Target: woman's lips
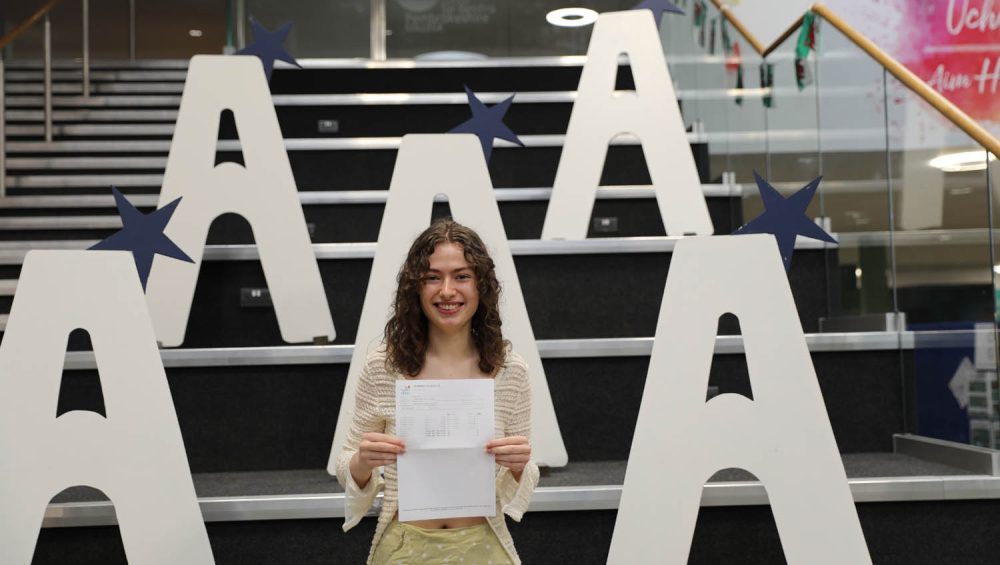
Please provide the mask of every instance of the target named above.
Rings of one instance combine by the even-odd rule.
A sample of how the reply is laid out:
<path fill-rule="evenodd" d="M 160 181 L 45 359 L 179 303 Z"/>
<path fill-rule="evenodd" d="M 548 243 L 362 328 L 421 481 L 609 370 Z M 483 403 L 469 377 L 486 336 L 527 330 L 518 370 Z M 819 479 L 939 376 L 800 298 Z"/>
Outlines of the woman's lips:
<path fill-rule="evenodd" d="M 435 304 L 436 310 L 442 315 L 447 317 L 452 316 L 456 314 L 461 311 L 464 307 L 464 303 L 439 303 Z M 446 306 L 450 306 L 447 309 Z"/>

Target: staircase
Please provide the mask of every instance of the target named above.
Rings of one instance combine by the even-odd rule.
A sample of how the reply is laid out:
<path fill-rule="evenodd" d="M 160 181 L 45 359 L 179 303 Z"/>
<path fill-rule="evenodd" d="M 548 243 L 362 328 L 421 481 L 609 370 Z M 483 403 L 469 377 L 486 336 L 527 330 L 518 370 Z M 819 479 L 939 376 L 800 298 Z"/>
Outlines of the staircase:
<path fill-rule="evenodd" d="M 348 534 L 342 533 L 343 493 L 326 466 L 399 139 L 405 133 L 443 133 L 469 116 L 462 85 L 470 85 L 487 105 L 518 92 L 506 122 L 527 147 L 497 146 L 489 168 L 570 460 L 566 468 L 546 469 L 528 515 L 511 529 L 524 563 L 603 563 L 607 555 L 674 239 L 665 237 L 641 148 L 634 139 L 618 138 L 610 148 L 587 242 L 539 242 L 541 230 L 582 63 L 578 57 L 451 63 L 364 64 L 305 60 L 305 70 L 275 70 L 272 92 L 338 334 L 331 345 L 287 345 L 281 341 L 273 308 L 240 302 L 241 290 L 266 287 L 247 223 L 237 216 L 222 216 L 213 224 L 183 347 L 161 353 L 217 564 L 363 563 L 375 527 L 371 517 Z M 842 281 L 838 248 L 800 238 L 789 279 L 874 563 L 993 563 L 1000 551 L 1000 462 L 995 451 L 915 436 L 915 350 L 930 343 L 945 348 L 970 332 L 873 331 L 821 333 L 821 320 L 838 313 Z M 95 65 L 90 98 L 79 96 L 80 73 L 70 65 L 55 65 L 55 142 L 41 142 L 41 67 L 30 64 L 7 65 L 7 197 L 0 200 L 0 312 L 8 312 L 24 253 L 31 248 L 85 248 L 121 227 L 109 189 L 115 184 L 144 212 L 155 208 L 185 75 L 186 61 Z M 729 468 L 716 474 L 705 488 L 690 563 L 782 563 L 784 559 L 764 487 L 749 473 Z M 33 563 L 126 563 L 112 504 L 98 491 L 76 486 L 57 495 L 47 513 Z M 712 153 L 708 134 L 695 124 L 689 136 L 717 235 L 729 233 L 749 219 L 743 207 L 756 192 L 745 169 L 730 173 Z M 84 335 L 71 336 L 58 411 L 103 409 L 99 379 Z M 707 394 L 736 393 L 752 396 L 737 323 L 722 318 Z M 223 118 L 216 161 L 242 161 L 234 122 Z M 842 246 L 882 245 L 878 237 L 860 232 L 842 234 Z M 704 93 L 681 87 L 682 108 Z M 628 66 L 621 66 L 618 88 L 632 88 Z M 433 216 L 448 215 L 447 203 L 439 202 Z M 703 64 L 692 56 L 671 65 Z"/>

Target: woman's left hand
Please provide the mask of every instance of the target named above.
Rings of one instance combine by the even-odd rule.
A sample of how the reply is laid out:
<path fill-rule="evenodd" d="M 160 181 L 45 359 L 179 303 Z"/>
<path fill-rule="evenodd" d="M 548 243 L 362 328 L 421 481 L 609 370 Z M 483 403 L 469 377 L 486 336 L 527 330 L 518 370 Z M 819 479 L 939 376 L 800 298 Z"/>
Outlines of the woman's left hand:
<path fill-rule="evenodd" d="M 518 478 L 530 459 L 531 453 L 531 446 L 527 437 L 521 436 L 511 436 L 489 441 L 485 447 L 487 453 L 495 455 L 496 463 L 509 469 Z"/>

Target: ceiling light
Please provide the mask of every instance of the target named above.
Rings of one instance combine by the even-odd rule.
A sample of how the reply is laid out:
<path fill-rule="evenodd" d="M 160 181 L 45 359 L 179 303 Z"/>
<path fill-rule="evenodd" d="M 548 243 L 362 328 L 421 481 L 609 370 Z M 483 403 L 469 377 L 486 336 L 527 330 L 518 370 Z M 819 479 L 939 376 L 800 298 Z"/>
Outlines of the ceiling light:
<path fill-rule="evenodd" d="M 199 38 L 203 36 L 203 34 L 202 30 L 198 29 L 190 29 L 188 33 L 190 37 L 192 37 Z"/>
<path fill-rule="evenodd" d="M 986 169 L 986 162 L 983 155 L 988 155 L 990 161 L 994 161 L 996 158 L 993 154 L 983 150 L 977 151 L 969 151 L 959 152 L 941 155 L 929 161 L 930 166 L 939 169 L 944 172 L 959 172 L 978 171 Z"/>
<path fill-rule="evenodd" d="M 561 27 L 580 27 L 593 24 L 598 19 L 598 13 L 594 10 L 583 8 L 563 8 L 549 12 L 546 16 L 546 21 L 553 25 Z"/>

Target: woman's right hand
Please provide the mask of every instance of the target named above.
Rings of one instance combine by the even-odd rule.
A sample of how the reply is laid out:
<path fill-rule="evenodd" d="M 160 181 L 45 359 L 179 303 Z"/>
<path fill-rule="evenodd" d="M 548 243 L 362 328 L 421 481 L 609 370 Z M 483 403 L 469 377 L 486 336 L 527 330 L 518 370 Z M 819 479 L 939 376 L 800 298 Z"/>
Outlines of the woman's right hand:
<path fill-rule="evenodd" d="M 380 466 L 389 465 L 396 462 L 397 455 L 405 453 L 405 443 L 397 437 L 375 432 L 368 432 L 363 434 L 356 457 L 361 466 L 370 474 L 372 470 Z"/>

